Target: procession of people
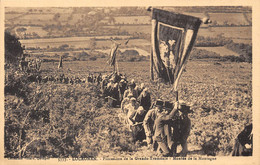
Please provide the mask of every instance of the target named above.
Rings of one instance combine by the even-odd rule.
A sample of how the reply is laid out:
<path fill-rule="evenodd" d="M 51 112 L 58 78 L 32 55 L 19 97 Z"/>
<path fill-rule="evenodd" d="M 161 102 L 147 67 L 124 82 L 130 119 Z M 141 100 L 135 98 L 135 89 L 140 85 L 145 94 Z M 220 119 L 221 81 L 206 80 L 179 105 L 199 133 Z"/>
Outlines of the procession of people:
<path fill-rule="evenodd" d="M 100 90 L 101 96 L 110 107 L 115 108 L 121 108 L 120 115 L 119 115 L 131 134 L 133 143 L 138 141 L 146 145 L 149 150 L 157 151 L 158 154 L 162 156 L 186 156 L 188 152 L 187 142 L 190 132 L 191 126 L 191 122 L 187 114 L 194 112 L 189 108 L 191 107 L 181 100 L 162 100 L 151 97 L 152 95 L 146 84 L 142 83 L 140 85 L 132 78 L 129 82 L 126 76 L 116 72 L 113 72 L 109 74 L 93 73 L 89 73 L 86 78 L 80 78 L 76 76 L 70 77 L 66 76 L 63 74 L 56 76 L 51 75 L 42 77 L 39 75 L 33 78 L 27 77 L 38 83 L 45 83 L 49 81 L 59 83 L 72 84 L 70 85 L 81 83 L 89 83 L 97 85 Z M 252 154 L 252 149 L 248 149 L 248 144 L 252 145 L 252 125 L 251 128 L 245 136 L 241 133 L 235 142 L 233 156 L 248 155 Z M 178 155 L 176 151 L 177 145 L 181 145 L 182 150 Z"/>

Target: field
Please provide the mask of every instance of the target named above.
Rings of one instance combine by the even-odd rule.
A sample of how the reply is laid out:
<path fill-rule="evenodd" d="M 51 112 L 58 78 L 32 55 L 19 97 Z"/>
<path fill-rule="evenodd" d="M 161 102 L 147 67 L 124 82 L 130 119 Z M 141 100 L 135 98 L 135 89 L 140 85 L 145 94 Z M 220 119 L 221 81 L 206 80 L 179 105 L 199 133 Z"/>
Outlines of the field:
<path fill-rule="evenodd" d="M 235 52 L 228 49 L 224 47 L 197 47 L 195 48 L 200 49 L 214 52 L 220 55 L 221 56 L 230 56 L 228 55 L 235 56 L 239 56 L 239 54 L 235 53 Z"/>
<path fill-rule="evenodd" d="M 236 25 L 248 25 L 249 23 L 245 17 L 244 17 L 243 13 L 227 13 L 229 14 L 223 13 L 209 13 L 210 18 L 215 21 L 220 25 L 224 25 L 226 23 Z M 248 15 L 245 16 L 249 16 L 249 18 L 250 20 L 250 16 Z"/>
<path fill-rule="evenodd" d="M 207 36 L 216 37 L 218 35 L 223 34 L 223 36 L 228 38 L 235 39 L 239 38 L 242 39 L 246 38 L 247 39 L 252 39 L 252 27 L 211 27 L 207 29 L 200 29 L 198 35 L 204 36 L 207 37 Z"/>
<path fill-rule="evenodd" d="M 20 16 L 22 16 L 22 14 L 6 14 L 5 17 L 6 20 L 11 20 Z"/>
<path fill-rule="evenodd" d="M 46 37 L 48 32 L 44 30 L 43 30 L 41 26 L 17 26 L 15 29 L 16 32 L 17 30 L 17 29 L 21 28 L 25 28 L 26 29 L 26 33 L 36 33 L 41 37 Z M 17 33 L 18 35 L 18 32 Z"/>
<path fill-rule="evenodd" d="M 118 116 L 120 109 L 116 108 L 109 108 L 104 101 L 99 95 L 99 88 L 91 84 L 73 84 L 75 85 L 48 82 L 39 84 L 29 83 L 31 93 L 27 97 L 32 99 L 28 105 L 23 102 L 17 97 L 10 95 L 5 96 L 5 102 L 6 122 L 16 123 L 22 119 L 25 114 L 37 107 L 39 112 L 48 110 L 50 113 L 50 124 L 44 124 L 42 120 L 38 119 L 30 118 L 25 123 L 23 129 L 26 133 L 23 138 L 21 145 L 27 147 L 21 156 L 26 157 L 38 157 L 42 156 L 53 157 L 107 157 L 135 157 L 156 156 L 155 152 L 148 151 L 146 147 L 141 144 L 134 144 L 130 142 L 130 134 L 125 125 Z M 194 112 L 190 116 L 192 123 L 191 135 L 188 139 L 188 145 L 189 151 L 188 156 L 205 155 L 201 147 L 204 143 L 212 141 L 218 144 L 216 150 L 218 156 L 231 154 L 234 140 L 236 136 L 243 128 L 245 124 L 252 121 L 252 65 L 247 63 L 236 63 L 222 62 L 216 65 L 214 61 L 196 60 L 188 63 L 186 70 L 183 74 L 179 86 L 179 98 L 190 104 Z M 99 60 L 97 61 L 86 61 L 64 62 L 64 68 L 61 70 L 56 70 L 58 63 L 47 62 L 42 65 L 42 76 L 49 75 L 58 75 L 62 73 L 69 77 L 77 76 L 83 79 L 87 77 L 88 73 L 96 73 L 109 74 L 113 69 L 107 65 L 105 60 Z M 129 81 L 134 78 L 138 85 L 143 81 L 151 93 L 153 100 L 160 98 L 166 100 L 173 100 L 173 94 L 169 92 L 170 86 L 161 84 L 151 83 L 149 79 L 149 62 L 121 62 L 119 66 L 120 73 L 125 73 Z M 8 151 L 20 143 L 11 142 L 6 147 L 6 157 L 16 157 L 20 154 L 10 154 Z M 9 131 L 10 138 L 16 139 L 17 133 Z M 19 103 L 20 111 L 15 111 L 12 107 Z M 6 123 L 7 128 L 11 129 L 13 126 Z M 43 137 L 40 141 L 39 136 Z"/>
<path fill-rule="evenodd" d="M 252 41 L 252 27 L 209 27 L 207 28 L 200 28 L 198 34 L 198 36 L 209 37 L 217 37 L 217 36 L 222 34 L 224 37 L 232 39 L 236 39 L 236 41 L 243 40 L 248 40 L 245 42 L 249 43 L 251 39 Z M 120 25 L 120 30 L 124 31 L 124 30 L 131 34 L 140 32 L 150 34 L 151 32 L 151 25 L 122 25 L 121 27 Z M 118 26 L 105 26 L 113 28 L 112 27 L 116 28 Z"/>
<path fill-rule="evenodd" d="M 149 24 L 151 23 L 151 19 L 150 16 L 124 16 L 126 17 L 122 16 L 120 17 L 114 17 L 115 21 L 115 24 Z"/>
<path fill-rule="evenodd" d="M 130 37 L 128 36 L 97 36 L 93 37 L 72 37 L 54 38 L 36 39 L 34 39 L 20 40 L 21 44 L 27 47 L 32 47 L 47 48 L 47 46 L 52 47 L 58 47 L 62 45 L 67 44 L 72 47 L 75 48 L 88 48 L 89 46 L 90 40 L 94 38 L 99 39 L 105 39 L 103 40 L 99 40 L 95 41 L 97 45 L 97 48 L 102 47 L 111 47 L 111 43 L 110 38 L 119 38 L 124 39 L 123 42 L 124 42 Z M 145 40 L 139 39 L 141 40 L 136 40 L 137 43 L 143 42 Z"/>

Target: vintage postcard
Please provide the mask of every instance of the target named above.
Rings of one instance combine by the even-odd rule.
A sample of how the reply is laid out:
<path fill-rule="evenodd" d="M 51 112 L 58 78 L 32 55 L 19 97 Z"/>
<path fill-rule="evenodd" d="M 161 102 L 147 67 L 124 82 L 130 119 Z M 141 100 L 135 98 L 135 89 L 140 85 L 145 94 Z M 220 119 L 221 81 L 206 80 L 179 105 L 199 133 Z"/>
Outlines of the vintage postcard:
<path fill-rule="evenodd" d="M 6 1 L 1 2 L 1 74 L 1 107 L 1 164 L 57 164 L 62 163 L 71 164 L 75 163 L 90 164 L 195 164 L 259 164 L 259 142 L 259 116 L 258 107 L 259 97 L 257 93 L 259 86 L 259 60 L 257 46 L 259 41 L 258 27 L 259 14 L 258 9 L 259 1 L 224 1 L 220 2 L 206 1 L 191 2 L 185 1 L 167 1 L 163 2 L 149 1 L 140 2 L 104 1 L 97 2 L 83 1 L 47 1 L 48 3 L 33 1 Z"/>

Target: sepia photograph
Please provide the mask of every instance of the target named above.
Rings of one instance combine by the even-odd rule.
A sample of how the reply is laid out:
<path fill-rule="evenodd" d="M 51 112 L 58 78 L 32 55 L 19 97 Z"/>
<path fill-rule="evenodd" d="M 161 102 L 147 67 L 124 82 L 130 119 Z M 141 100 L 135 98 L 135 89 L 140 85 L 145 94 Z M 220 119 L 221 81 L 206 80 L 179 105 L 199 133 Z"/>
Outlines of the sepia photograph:
<path fill-rule="evenodd" d="M 140 160 L 144 161 L 169 160 L 198 160 L 210 162 L 216 160 L 220 157 L 233 158 L 241 157 L 252 158 L 254 154 L 253 149 L 253 129 L 252 76 L 253 72 L 252 43 L 252 6 L 175 6 L 125 6 L 101 7 L 97 6 L 69 7 L 4 7 L 4 114 L 3 139 L 4 160 L 44 160 L 55 159 L 59 162 L 88 161 L 121 161 Z"/>

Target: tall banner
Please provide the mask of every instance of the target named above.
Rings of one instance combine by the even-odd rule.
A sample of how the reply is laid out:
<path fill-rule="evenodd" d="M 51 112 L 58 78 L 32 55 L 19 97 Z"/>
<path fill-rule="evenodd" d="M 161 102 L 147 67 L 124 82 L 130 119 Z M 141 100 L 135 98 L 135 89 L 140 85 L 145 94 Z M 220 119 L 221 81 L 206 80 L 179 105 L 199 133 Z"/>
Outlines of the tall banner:
<path fill-rule="evenodd" d="M 119 45 L 115 43 L 114 43 L 111 48 L 110 55 L 110 59 L 109 57 L 108 64 L 111 66 L 115 66 L 116 58 L 116 53 Z"/>
<path fill-rule="evenodd" d="M 187 62 L 198 32 L 198 30 L 202 21 L 198 18 L 191 16 L 179 14 L 154 8 L 152 15 L 152 40 L 151 63 L 151 76 L 152 80 L 155 74 L 166 83 L 173 84 L 174 90 L 177 91 L 178 83 L 184 68 Z M 155 70 L 155 73 L 152 71 Z"/>

